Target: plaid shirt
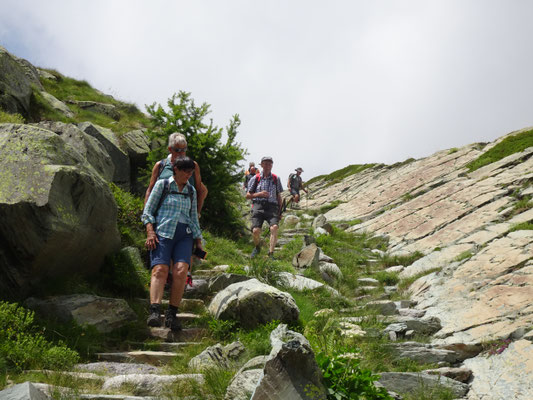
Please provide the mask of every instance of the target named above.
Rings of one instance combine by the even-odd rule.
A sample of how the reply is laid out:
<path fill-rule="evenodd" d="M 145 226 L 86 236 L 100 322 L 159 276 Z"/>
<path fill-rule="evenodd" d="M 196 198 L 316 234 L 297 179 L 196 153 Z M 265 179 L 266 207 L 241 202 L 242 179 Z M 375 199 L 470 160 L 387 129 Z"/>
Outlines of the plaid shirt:
<path fill-rule="evenodd" d="M 274 185 L 272 174 L 268 177 L 264 177 L 263 173 L 261 173 L 261 177 L 259 182 L 257 185 L 257 177 L 252 177 L 249 182 L 248 187 L 248 192 L 253 193 L 264 191 L 268 191 L 270 195 L 268 198 L 254 198 L 252 202 L 267 202 L 275 204 L 278 204 L 277 194 L 283 192 L 283 187 L 278 176 L 276 185 Z"/>
<path fill-rule="evenodd" d="M 142 214 L 141 219 L 144 225 L 148 223 L 155 224 L 155 232 L 159 235 L 169 239 L 173 238 L 178 222 L 183 222 L 188 224 L 192 231 L 194 239 L 201 238 L 202 236 L 198 218 L 196 189 L 188 183 L 181 193 L 188 193 L 188 190 L 193 190 L 193 198 L 192 205 L 189 195 L 184 195 L 172 194 L 173 191 L 179 192 L 177 185 L 173 178 L 168 178 L 169 184 L 169 192 L 161 205 L 159 211 L 156 209 L 163 191 L 164 183 L 164 179 L 157 181 L 151 192 Z"/>

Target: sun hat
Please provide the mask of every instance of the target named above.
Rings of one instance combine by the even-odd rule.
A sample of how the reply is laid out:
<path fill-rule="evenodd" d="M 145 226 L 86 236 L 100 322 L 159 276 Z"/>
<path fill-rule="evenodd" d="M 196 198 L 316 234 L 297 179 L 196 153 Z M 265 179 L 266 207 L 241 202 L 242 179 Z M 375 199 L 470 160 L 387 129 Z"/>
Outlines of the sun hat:
<path fill-rule="evenodd" d="M 303 172 L 303 169 L 300 167 L 299 167 L 294 170 L 298 172 Z"/>

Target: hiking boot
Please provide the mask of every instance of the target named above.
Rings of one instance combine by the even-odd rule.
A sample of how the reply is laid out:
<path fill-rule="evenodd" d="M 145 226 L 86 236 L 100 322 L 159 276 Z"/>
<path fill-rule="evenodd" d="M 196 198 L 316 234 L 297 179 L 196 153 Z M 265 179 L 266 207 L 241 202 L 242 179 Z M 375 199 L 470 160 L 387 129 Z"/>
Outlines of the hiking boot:
<path fill-rule="evenodd" d="M 260 252 L 260 248 L 259 246 L 255 246 L 252 252 L 250 257 L 252 258 L 256 257 L 259 253 Z"/>
<path fill-rule="evenodd" d="M 165 312 L 165 328 L 169 328 L 173 331 L 178 331 L 182 330 L 182 327 L 180 322 L 176 314 L 176 313 L 169 309 Z"/>
<path fill-rule="evenodd" d="M 160 305 L 158 304 L 151 304 L 149 308 L 149 315 L 147 321 L 147 325 L 151 327 L 161 327 L 162 323 L 161 318 L 161 312 Z"/>

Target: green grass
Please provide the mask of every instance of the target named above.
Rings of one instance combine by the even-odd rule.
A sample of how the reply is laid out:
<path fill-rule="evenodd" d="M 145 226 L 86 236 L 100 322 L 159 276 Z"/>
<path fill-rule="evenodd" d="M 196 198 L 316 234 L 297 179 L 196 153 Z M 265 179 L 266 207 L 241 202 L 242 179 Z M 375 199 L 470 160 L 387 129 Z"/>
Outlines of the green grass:
<path fill-rule="evenodd" d="M 510 232 L 512 232 L 522 230 L 533 230 L 533 223 L 531 222 L 525 222 L 517 224 L 516 224 L 511 227 L 509 231 Z"/>
<path fill-rule="evenodd" d="M 305 183 L 308 185 L 321 180 L 327 181 L 329 185 L 340 182 L 347 177 L 354 174 L 359 173 L 369 168 L 376 166 L 378 164 L 354 164 L 335 171 L 331 173 L 326 175 L 322 175 L 314 177 Z"/>
<path fill-rule="evenodd" d="M 460 262 L 467 259 L 471 258 L 473 255 L 474 254 L 470 251 L 465 251 L 463 252 L 454 258 L 454 261 L 459 262 Z"/>
<path fill-rule="evenodd" d="M 475 160 L 466 165 L 467 169 L 472 172 L 482 167 L 502 159 L 512 154 L 523 151 L 525 149 L 533 146 L 533 130 L 529 130 L 508 137 L 484 153 Z"/>
<path fill-rule="evenodd" d="M 67 118 L 49 107 L 47 103 L 39 94 L 37 90 L 34 90 L 35 104 L 33 114 L 33 120 L 40 120 L 45 119 L 76 123 L 86 121 L 90 121 L 103 127 L 111 129 L 120 136 L 122 134 L 131 130 L 145 128 L 150 126 L 150 119 L 144 114 L 133 104 L 122 102 L 104 94 L 94 89 L 86 80 L 78 80 L 64 76 L 53 70 L 47 70 L 57 77 L 58 80 L 40 79 L 46 91 L 65 103 L 76 115 L 72 118 Z M 114 105 L 120 114 L 120 120 L 116 121 L 112 118 L 106 115 L 82 109 L 78 105 L 68 103 L 69 100 L 82 101 L 91 101 L 110 104 Z"/>
<path fill-rule="evenodd" d="M 22 115 L 18 114 L 13 114 L 5 112 L 1 110 L 0 111 L 0 123 L 6 123 L 21 124 L 25 123 L 24 117 Z"/>

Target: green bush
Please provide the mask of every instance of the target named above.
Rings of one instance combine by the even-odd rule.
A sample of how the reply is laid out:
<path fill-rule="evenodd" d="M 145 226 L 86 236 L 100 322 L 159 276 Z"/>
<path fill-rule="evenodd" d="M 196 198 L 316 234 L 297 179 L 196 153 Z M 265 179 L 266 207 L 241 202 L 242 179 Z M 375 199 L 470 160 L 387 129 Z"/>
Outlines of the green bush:
<path fill-rule="evenodd" d="M 68 348 L 62 343 L 55 345 L 44 338 L 42 333 L 34 323 L 34 312 L 26 309 L 14 303 L 0 302 L 0 365 L 4 365 L 5 368 L 19 372 L 26 369 L 65 369 L 69 368 L 79 360 L 79 355 L 74 351 Z"/>
<path fill-rule="evenodd" d="M 327 389 L 327 398 L 332 400 L 353 399 L 359 399 L 376 400 L 380 399 L 387 400 L 392 400 L 385 388 L 377 388 L 373 383 L 380 378 L 378 375 L 374 375 L 370 370 L 360 368 L 358 355 L 347 349 L 337 351 L 332 355 L 321 353 L 316 354 L 317 362 L 323 373 L 323 381 Z"/>
<path fill-rule="evenodd" d="M 181 91 L 168 99 L 166 109 L 155 103 L 147 107 L 147 111 L 151 115 L 154 129 L 148 130 L 147 135 L 155 142 L 160 142 L 161 146 L 152 150 L 148 156 L 148 167 L 145 173 L 145 180 L 149 179 L 154 164 L 168 155 L 168 136 L 175 131 L 181 133 L 186 137 L 188 150 L 187 155 L 195 160 L 200 165 L 202 178 L 209 191 L 202 212 L 202 223 L 212 232 L 225 234 L 230 237 L 237 237 L 244 231 L 239 207 L 239 203 L 244 203 L 244 199 L 239 189 L 243 178 L 239 162 L 244 159 L 246 152 L 236 140 L 240 121 L 238 115 L 234 115 L 225 129 L 214 126 L 212 120 L 207 120 L 210 109 L 210 105 L 206 103 L 197 106 L 189 93 Z"/>
<path fill-rule="evenodd" d="M 124 245 L 133 245 L 142 248 L 146 237 L 145 230 L 141 221 L 141 217 L 143 209 L 143 199 L 123 190 L 113 183 L 109 183 L 109 186 L 114 196 L 118 209 L 117 222 L 123 244 Z"/>

